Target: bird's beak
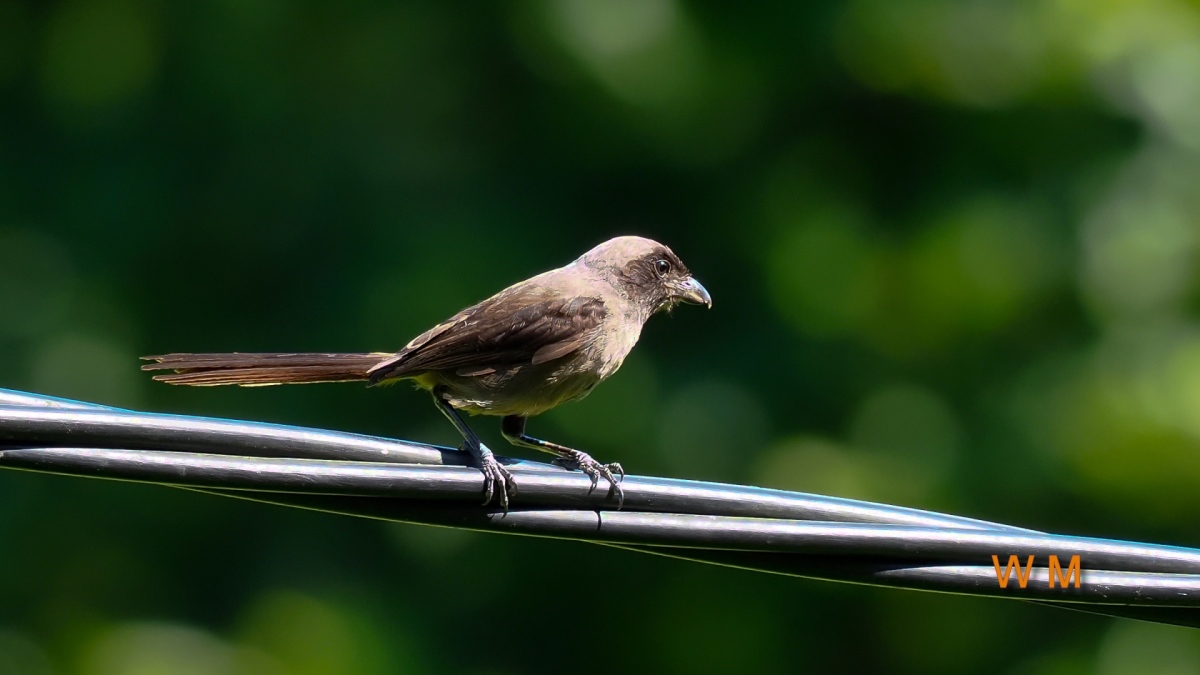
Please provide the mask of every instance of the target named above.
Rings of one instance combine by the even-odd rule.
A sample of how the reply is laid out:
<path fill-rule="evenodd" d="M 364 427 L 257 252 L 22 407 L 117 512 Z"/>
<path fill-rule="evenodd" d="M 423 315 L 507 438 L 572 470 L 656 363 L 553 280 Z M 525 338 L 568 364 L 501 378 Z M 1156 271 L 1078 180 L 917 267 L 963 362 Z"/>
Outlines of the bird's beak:
<path fill-rule="evenodd" d="M 712 306 L 712 300 L 710 295 L 701 283 L 692 277 L 688 277 L 676 286 L 675 293 L 676 297 L 685 302 L 696 304 L 702 304 L 709 308 Z"/>

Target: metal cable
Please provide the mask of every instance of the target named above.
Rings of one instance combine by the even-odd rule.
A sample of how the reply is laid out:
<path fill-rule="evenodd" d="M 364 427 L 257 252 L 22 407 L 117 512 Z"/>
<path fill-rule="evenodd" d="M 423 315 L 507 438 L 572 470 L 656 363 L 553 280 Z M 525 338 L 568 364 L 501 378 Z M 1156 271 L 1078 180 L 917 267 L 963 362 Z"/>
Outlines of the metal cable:
<path fill-rule="evenodd" d="M 581 474 L 538 462 L 503 459 L 518 477 L 519 490 L 508 513 L 479 506 L 483 479 L 457 450 L 376 437 L 270 424 L 133 412 L 0 389 L 0 467 L 162 484 L 226 496 L 356 516 L 504 533 L 578 540 L 641 552 L 765 572 L 865 584 L 1028 600 L 1110 615 L 1200 627 L 1200 550 L 1050 534 L 970 518 L 868 502 L 743 486 L 636 476 L 624 480 L 625 507 L 617 512 L 611 495 Z M 998 576 L 1012 555 L 1020 564 L 1002 588 Z M 1068 575 L 1071 556 L 1079 556 L 1081 573 L 1060 587 Z M 1054 554 L 1064 571 L 1052 573 L 1046 562 Z M 1038 566 L 1025 571 L 1030 555 Z"/>

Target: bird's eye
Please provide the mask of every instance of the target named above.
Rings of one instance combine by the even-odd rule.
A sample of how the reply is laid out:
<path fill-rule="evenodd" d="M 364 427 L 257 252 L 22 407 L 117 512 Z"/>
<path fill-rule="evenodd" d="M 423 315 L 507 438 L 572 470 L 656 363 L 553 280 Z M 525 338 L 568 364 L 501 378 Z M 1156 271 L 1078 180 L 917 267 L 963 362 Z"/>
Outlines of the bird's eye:
<path fill-rule="evenodd" d="M 665 276 L 670 273 L 672 267 L 670 262 L 664 259 L 659 259 L 654 262 L 654 267 L 657 274 L 661 277 Z"/>

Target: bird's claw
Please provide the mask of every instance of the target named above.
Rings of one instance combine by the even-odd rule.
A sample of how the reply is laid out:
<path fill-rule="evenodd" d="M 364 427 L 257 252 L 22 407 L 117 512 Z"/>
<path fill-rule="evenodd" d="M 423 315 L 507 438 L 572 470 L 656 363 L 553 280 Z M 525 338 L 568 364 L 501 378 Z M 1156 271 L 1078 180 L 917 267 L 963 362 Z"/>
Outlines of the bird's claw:
<path fill-rule="evenodd" d="M 512 473 L 500 464 L 490 452 L 482 453 L 479 459 L 480 469 L 484 479 L 484 497 L 482 505 L 486 506 L 491 503 L 494 497 L 498 497 L 500 505 L 504 511 L 508 513 L 510 497 L 517 493 L 517 485 Z M 498 484 L 500 489 L 496 489 Z"/>
<path fill-rule="evenodd" d="M 591 480 L 591 490 L 595 490 L 598 486 L 599 479 L 602 477 L 610 483 L 610 493 L 615 493 L 618 501 L 618 511 L 623 507 L 624 494 L 620 484 L 626 474 L 620 463 L 601 464 L 586 453 L 572 449 L 571 455 L 554 459 L 553 464 L 572 470 L 579 470 L 585 473 Z"/>

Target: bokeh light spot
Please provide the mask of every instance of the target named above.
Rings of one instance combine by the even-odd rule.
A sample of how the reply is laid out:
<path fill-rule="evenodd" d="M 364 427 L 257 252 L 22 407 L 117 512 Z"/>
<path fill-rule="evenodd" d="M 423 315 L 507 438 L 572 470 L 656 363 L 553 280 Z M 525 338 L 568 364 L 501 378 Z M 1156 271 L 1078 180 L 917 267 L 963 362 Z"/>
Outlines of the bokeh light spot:
<path fill-rule="evenodd" d="M 45 38 L 41 75 L 45 91 L 54 100 L 85 107 L 101 107 L 118 102 L 139 91 L 153 78 L 158 68 L 160 35 L 147 6 L 134 0 L 70 0 L 55 7 Z"/>
<path fill-rule="evenodd" d="M 1019 3 L 982 0 L 971 2 L 942 1 L 897 3 L 880 0 L 860 0 L 848 4 L 838 33 L 840 54 L 848 69 L 867 85 L 883 90 L 915 90 L 964 105 L 986 107 L 1009 105 L 1027 95 L 1046 75 L 1071 63 L 1065 59 L 1047 64 L 1045 56 L 1054 37 L 1044 27 L 1056 25 L 1053 8 L 1042 8 L 1036 3 Z"/>
<path fill-rule="evenodd" d="M 552 4 L 553 12 L 565 37 L 581 51 L 604 57 L 619 57 L 645 49 L 668 37 L 675 26 L 678 16 L 678 8 L 673 0 L 558 0 Z"/>
<path fill-rule="evenodd" d="M 289 675 L 368 675 L 397 672 L 402 664 L 394 663 L 390 655 L 403 651 L 406 646 L 406 635 L 390 634 L 388 648 L 383 643 L 377 626 L 348 607 L 337 605 L 296 591 L 275 591 L 264 595 L 250 605 L 243 620 L 242 642 L 268 654 L 282 663 Z"/>
<path fill-rule="evenodd" d="M 1057 242 L 1047 235 L 1047 218 L 1031 205 L 989 195 L 976 197 L 950 210 L 932 224 L 913 245 L 907 255 L 907 274 L 910 284 L 900 286 L 904 293 L 901 303 L 912 315 L 907 323 L 907 336 L 918 348 L 942 346 L 962 335 L 992 330 L 1012 320 L 1033 300 L 1040 297 L 1062 273 Z"/>
<path fill-rule="evenodd" d="M 1132 80 L 1138 93 L 1153 112 L 1160 124 L 1180 143 L 1194 150 L 1200 150 L 1200 117 L 1195 113 L 1200 107 L 1200 40 L 1194 40 L 1154 50 L 1134 60 Z"/>
<path fill-rule="evenodd" d="M 767 416 L 760 402 L 744 388 L 728 382 L 713 380 L 691 385 L 674 394 L 667 403 L 660 420 L 659 443 L 662 458 L 677 475 L 713 479 L 732 479 L 736 470 L 762 449 L 767 437 Z"/>
<path fill-rule="evenodd" d="M 1183 299 L 1191 281 L 1195 265 L 1195 251 L 1200 240 L 1193 224 L 1171 197 L 1159 190 L 1143 190 L 1138 176 L 1130 175 L 1116 187 L 1110 197 L 1095 207 L 1081 230 L 1084 258 L 1082 283 L 1086 298 L 1102 318 L 1136 315 L 1144 316 L 1171 308 Z"/>
<path fill-rule="evenodd" d="M 168 672 L 174 675 L 283 675 L 271 662 L 260 654 L 237 648 L 206 632 L 186 626 L 161 623 L 131 623 L 117 625 L 99 635 L 84 653 L 80 670 L 82 675 L 161 675 Z"/>
<path fill-rule="evenodd" d="M 673 0 L 558 0 L 548 5 L 551 32 L 591 73 L 617 97 L 629 103 L 656 109 L 676 109 L 692 100 L 697 94 L 701 83 L 699 38 L 685 20 L 682 10 Z"/>
<path fill-rule="evenodd" d="M 872 479 L 866 472 L 863 464 L 852 450 L 828 440 L 814 437 L 802 437 L 785 441 L 775 446 L 758 460 L 754 469 L 755 483 L 767 487 L 860 499 L 866 499 L 872 496 Z"/>
<path fill-rule="evenodd" d="M 955 461 L 960 439 L 960 431 L 953 414 L 940 397 L 925 388 L 909 385 L 895 385 L 882 388 L 869 396 L 856 412 L 849 435 L 851 442 L 866 453 L 883 475 L 892 476 L 882 490 L 890 496 L 907 501 L 925 497 L 949 477 Z"/>
<path fill-rule="evenodd" d="M 1106 635 L 1098 652 L 1095 672 L 1099 675 L 1123 675 L 1127 673 L 1138 673 L 1142 675 L 1200 675 L 1200 638 L 1194 629 L 1177 626 L 1162 625 L 1132 621 L 1115 621 Z"/>
<path fill-rule="evenodd" d="M 836 335 L 850 332 L 859 326 L 876 306 L 880 294 L 877 251 L 862 232 L 857 219 L 852 213 L 832 210 L 811 214 L 781 232 L 779 242 L 771 248 L 767 262 L 769 286 L 776 309 L 803 332 L 819 335 Z"/>

